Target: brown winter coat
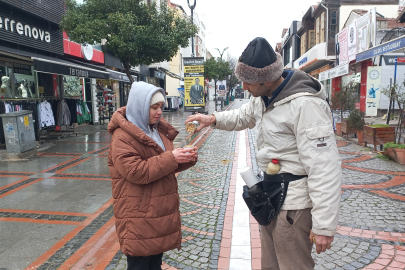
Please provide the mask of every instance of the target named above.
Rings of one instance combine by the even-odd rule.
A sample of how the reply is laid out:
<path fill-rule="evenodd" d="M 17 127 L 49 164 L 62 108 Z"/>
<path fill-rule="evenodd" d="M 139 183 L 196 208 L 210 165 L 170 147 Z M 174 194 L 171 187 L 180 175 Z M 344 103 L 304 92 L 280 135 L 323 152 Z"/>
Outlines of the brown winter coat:
<path fill-rule="evenodd" d="M 161 120 L 157 127 L 166 149 L 166 152 L 140 129 L 126 119 L 126 106 L 117 110 L 108 126 L 108 131 L 112 136 L 108 160 L 108 164 L 112 181 L 113 205 L 117 235 L 119 239 L 121 250 L 125 255 L 136 256 L 146 256 L 155 255 L 175 248 L 180 249 L 182 240 L 178 187 L 175 173 L 182 171 L 194 166 L 196 162 L 192 162 L 185 164 L 177 164 L 172 153 L 174 149 L 173 142 L 178 133 L 167 121 Z"/>

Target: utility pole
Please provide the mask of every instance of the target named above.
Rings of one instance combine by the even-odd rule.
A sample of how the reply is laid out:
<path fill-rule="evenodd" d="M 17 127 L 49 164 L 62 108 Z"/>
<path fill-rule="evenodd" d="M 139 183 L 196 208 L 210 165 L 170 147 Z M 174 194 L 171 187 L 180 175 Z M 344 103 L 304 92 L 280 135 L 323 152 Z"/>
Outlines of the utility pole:
<path fill-rule="evenodd" d="M 194 24 L 193 17 L 193 12 L 196 6 L 196 0 L 194 0 L 194 4 L 192 5 L 190 5 L 189 0 L 187 0 L 188 5 L 191 11 L 191 20 L 192 24 Z M 196 37 L 192 37 L 192 57 L 195 57 L 194 50 L 194 38 Z"/>

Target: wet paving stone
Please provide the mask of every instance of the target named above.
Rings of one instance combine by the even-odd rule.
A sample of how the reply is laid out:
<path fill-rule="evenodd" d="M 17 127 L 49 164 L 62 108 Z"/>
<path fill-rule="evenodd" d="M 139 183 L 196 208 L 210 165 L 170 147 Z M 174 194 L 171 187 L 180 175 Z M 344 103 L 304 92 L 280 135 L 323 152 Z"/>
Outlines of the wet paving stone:
<path fill-rule="evenodd" d="M 0 212 L 0 217 L 13 218 L 19 218 L 32 219 L 45 220 L 66 221 L 82 222 L 88 217 L 84 216 L 77 216 L 57 215 L 43 214 L 25 213 L 5 212 Z"/>
<path fill-rule="evenodd" d="M 64 261 L 65 261 L 70 257 L 86 243 L 105 223 L 113 217 L 113 206 L 111 205 L 105 210 L 87 226 L 57 251 L 45 262 L 40 266 L 36 269 L 45 270 L 56 269 L 62 265 Z"/>

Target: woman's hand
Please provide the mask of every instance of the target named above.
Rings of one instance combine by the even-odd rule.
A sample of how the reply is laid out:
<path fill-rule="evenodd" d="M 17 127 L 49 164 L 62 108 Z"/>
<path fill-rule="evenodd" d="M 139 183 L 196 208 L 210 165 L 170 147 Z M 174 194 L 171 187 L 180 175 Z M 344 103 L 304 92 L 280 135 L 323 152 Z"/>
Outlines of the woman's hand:
<path fill-rule="evenodd" d="M 195 148 L 192 149 L 188 148 L 181 148 L 173 150 L 172 152 L 174 156 L 177 163 L 187 163 L 192 161 L 196 161 L 198 157 L 197 150 L 196 146 Z"/>

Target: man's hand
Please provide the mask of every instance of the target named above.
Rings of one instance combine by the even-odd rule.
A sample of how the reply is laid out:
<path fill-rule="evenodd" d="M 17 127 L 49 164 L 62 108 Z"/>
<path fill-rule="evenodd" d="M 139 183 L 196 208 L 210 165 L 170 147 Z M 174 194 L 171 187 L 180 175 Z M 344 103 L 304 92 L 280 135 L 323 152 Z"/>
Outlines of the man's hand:
<path fill-rule="evenodd" d="M 216 119 L 214 115 L 206 115 L 197 113 L 197 114 L 189 116 L 186 121 L 185 124 L 186 124 L 193 121 L 197 121 L 201 124 L 200 125 L 197 130 L 193 133 L 196 133 L 200 131 L 204 128 L 210 126 L 211 124 L 216 122 Z"/>
<path fill-rule="evenodd" d="M 310 241 L 311 243 L 315 243 L 317 253 L 319 254 L 326 251 L 326 249 L 330 249 L 331 247 L 331 243 L 333 242 L 334 238 L 334 236 L 327 236 L 317 235 L 312 232 L 312 230 L 311 229 L 310 236 Z"/>

